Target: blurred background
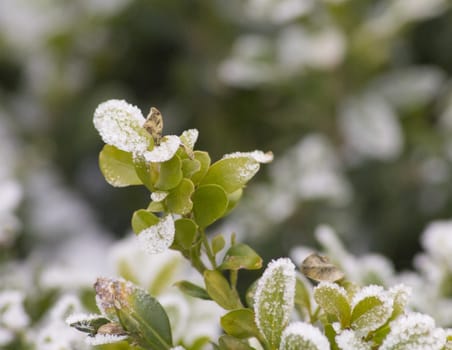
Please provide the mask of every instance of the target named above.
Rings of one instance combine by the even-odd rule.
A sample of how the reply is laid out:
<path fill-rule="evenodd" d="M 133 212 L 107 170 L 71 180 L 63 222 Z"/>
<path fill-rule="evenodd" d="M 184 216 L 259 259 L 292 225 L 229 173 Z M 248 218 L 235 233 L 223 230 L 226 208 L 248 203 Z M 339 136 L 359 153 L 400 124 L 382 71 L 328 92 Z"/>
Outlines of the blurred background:
<path fill-rule="evenodd" d="M 112 98 L 124 99 L 140 107 L 145 115 L 152 105 L 159 108 L 164 116 L 166 134 L 177 134 L 191 127 L 201 131 L 197 148 L 210 151 L 213 160 L 233 151 L 272 150 L 276 160 L 264 168 L 246 190 L 243 202 L 213 233 L 235 231 L 242 239 L 252 244 L 266 259 L 286 255 L 294 245 L 315 245 L 313 234 L 316 225 L 326 223 L 335 228 L 352 253 L 373 251 L 388 255 L 399 269 L 410 267 L 413 255 L 419 250 L 419 236 L 431 220 L 448 219 L 452 210 L 452 7 L 447 0 L 246 0 L 210 1 L 126 0 L 0 0 L 0 265 L 30 259 L 45 265 L 47 261 L 73 261 L 75 265 L 102 263 L 106 245 L 129 232 L 132 211 L 148 205 L 149 195 L 143 188 L 115 189 L 106 184 L 98 168 L 97 157 L 103 143 L 91 124 L 93 111 L 99 103 Z M 63 277 L 50 268 L 48 283 Z"/>

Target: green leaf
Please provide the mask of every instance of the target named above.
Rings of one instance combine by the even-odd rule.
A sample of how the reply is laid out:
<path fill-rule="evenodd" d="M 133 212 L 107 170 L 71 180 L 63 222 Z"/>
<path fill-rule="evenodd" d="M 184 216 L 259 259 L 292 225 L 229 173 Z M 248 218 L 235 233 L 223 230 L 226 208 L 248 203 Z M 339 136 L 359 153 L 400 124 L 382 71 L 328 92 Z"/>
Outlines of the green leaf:
<path fill-rule="evenodd" d="M 228 335 L 224 335 L 219 338 L 219 348 L 222 350 L 254 350 L 254 348 L 249 345 L 245 342 L 234 337 Z"/>
<path fill-rule="evenodd" d="M 97 303 L 102 312 L 115 313 L 122 327 L 127 333 L 131 342 L 147 349 L 170 349 L 172 345 L 172 339 L 171 330 L 168 317 L 165 311 L 155 298 L 151 297 L 146 291 L 124 280 L 107 278 L 98 278 L 95 284 Z"/>
<path fill-rule="evenodd" d="M 258 283 L 254 299 L 254 311 L 256 315 L 256 323 L 259 329 L 273 348 L 278 348 L 280 343 L 282 333 L 284 329 L 289 323 L 294 304 L 295 288 L 295 267 L 289 259 L 285 258 L 281 258 L 269 263 Z"/>
<path fill-rule="evenodd" d="M 206 227 L 208 226 L 223 216 L 228 206 L 228 200 L 225 191 L 219 185 L 205 185 L 199 187 L 194 193 L 192 197 L 193 205 L 193 209 L 195 220 L 200 227 Z"/>
<path fill-rule="evenodd" d="M 389 298 L 382 287 L 376 285 L 364 287 L 354 298 L 354 305 L 351 317 L 351 326 L 355 331 L 359 331 L 362 335 L 366 335 L 369 332 L 376 330 L 388 321 L 393 311 L 392 304 L 389 300 Z"/>
<path fill-rule="evenodd" d="M 72 327 L 82 332 L 87 333 L 93 337 L 97 332 L 100 327 L 111 322 L 109 319 L 102 315 L 83 315 L 87 317 L 83 318 L 77 317 L 77 319 L 74 319 L 73 316 L 69 317 L 67 323 Z"/>
<path fill-rule="evenodd" d="M 144 209 L 140 209 L 140 210 L 135 211 L 132 217 L 132 228 L 135 234 L 138 234 L 149 227 L 154 225 L 158 223 L 159 222 L 159 218 L 157 216 L 150 212 Z"/>
<path fill-rule="evenodd" d="M 344 288 L 330 282 L 321 282 L 314 290 L 314 298 L 318 305 L 323 309 L 325 313 L 332 315 L 338 320 L 340 321 L 342 328 L 348 327 L 350 323 L 351 311 L 351 307 L 348 300 L 347 294 Z"/>
<path fill-rule="evenodd" d="M 244 187 L 247 182 L 256 174 L 260 166 L 257 161 L 249 157 L 236 157 L 232 158 L 224 158 L 212 164 L 201 182 L 201 185 L 216 184 L 222 187 L 227 193 L 231 193 L 239 189 Z"/>
<path fill-rule="evenodd" d="M 203 151 L 194 151 L 194 159 L 198 161 L 200 164 L 200 169 L 196 172 L 193 174 L 191 178 L 194 184 L 198 184 L 203 178 L 207 172 L 209 168 L 211 161 L 210 157 L 208 153 Z"/>
<path fill-rule="evenodd" d="M 226 211 L 225 216 L 231 212 L 237 205 L 239 203 L 243 193 L 243 189 L 240 189 L 228 194 L 228 201 L 229 201 L 227 210 Z"/>
<path fill-rule="evenodd" d="M 192 297 L 205 300 L 212 300 L 212 298 L 210 297 L 205 289 L 188 281 L 180 281 L 173 284 L 176 286 L 184 293 Z"/>
<path fill-rule="evenodd" d="M 222 327 L 226 333 L 237 338 L 242 338 L 259 337 L 260 335 L 259 331 L 255 323 L 255 317 L 254 312 L 250 309 L 238 309 L 229 312 L 222 317 L 220 322 Z"/>
<path fill-rule="evenodd" d="M 332 324 L 329 323 L 324 326 L 324 332 L 330 344 L 331 348 L 331 350 L 341 350 L 343 349 L 339 349 L 335 339 L 337 335 L 337 334 Z"/>
<path fill-rule="evenodd" d="M 175 236 L 174 243 L 184 249 L 190 249 L 195 240 L 197 232 L 197 227 L 194 221 L 186 218 L 182 218 L 175 221 Z"/>
<path fill-rule="evenodd" d="M 182 162 L 182 168 L 183 176 L 186 178 L 190 178 L 201 169 L 201 164 L 198 160 L 194 159 L 183 159 Z"/>
<path fill-rule="evenodd" d="M 105 145 L 99 155 L 99 167 L 104 177 L 109 184 L 115 187 L 124 187 L 132 185 L 140 185 L 142 183 L 135 170 L 135 165 L 133 159 L 132 154 L 118 149 L 116 147 L 109 145 Z"/>
<path fill-rule="evenodd" d="M 212 238 L 211 244 L 213 253 L 215 255 L 223 249 L 225 245 L 225 240 L 223 236 L 223 235 L 220 234 Z"/>
<path fill-rule="evenodd" d="M 251 270 L 260 269 L 262 266 L 262 259 L 252 248 L 245 244 L 241 243 L 232 246 L 227 252 L 219 269 L 228 270 L 235 270 L 244 269 Z"/>
<path fill-rule="evenodd" d="M 212 299 L 216 302 L 222 307 L 227 310 L 237 309 L 242 307 L 240 300 L 238 296 L 233 290 L 226 279 L 219 271 L 213 270 L 205 270 L 204 273 L 204 280 L 206 287 L 207 292 Z"/>
<path fill-rule="evenodd" d="M 188 179 L 183 178 L 180 182 L 176 188 L 172 189 L 166 198 L 166 203 L 168 211 L 178 214 L 182 215 L 186 215 L 192 210 L 193 204 L 191 200 L 191 196 L 194 191 L 194 186 L 192 182 Z"/>
<path fill-rule="evenodd" d="M 157 189 L 166 191 L 175 188 L 179 184 L 182 179 L 183 175 L 182 170 L 182 163 L 179 157 L 176 154 L 174 157 L 167 161 L 160 164 L 160 170 L 158 178 L 155 186 Z"/>
<path fill-rule="evenodd" d="M 297 276 L 296 282 L 295 293 L 295 306 L 297 310 L 305 320 L 307 318 L 311 315 L 311 295 L 310 291 L 311 289 L 308 285 L 307 281 L 301 276 Z"/>

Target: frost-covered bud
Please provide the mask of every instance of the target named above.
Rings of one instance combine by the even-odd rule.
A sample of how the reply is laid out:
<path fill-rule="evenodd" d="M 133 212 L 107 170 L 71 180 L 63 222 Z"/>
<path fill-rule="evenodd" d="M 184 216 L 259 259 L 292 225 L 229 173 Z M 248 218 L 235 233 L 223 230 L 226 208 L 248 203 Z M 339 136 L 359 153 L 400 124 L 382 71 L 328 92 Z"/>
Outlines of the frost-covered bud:
<path fill-rule="evenodd" d="M 418 313 L 411 313 L 399 317 L 390 323 L 390 331 L 380 347 L 380 350 L 439 350 L 443 348 L 446 342 L 446 334 L 443 329 L 435 327 L 435 322 L 430 316 Z"/>

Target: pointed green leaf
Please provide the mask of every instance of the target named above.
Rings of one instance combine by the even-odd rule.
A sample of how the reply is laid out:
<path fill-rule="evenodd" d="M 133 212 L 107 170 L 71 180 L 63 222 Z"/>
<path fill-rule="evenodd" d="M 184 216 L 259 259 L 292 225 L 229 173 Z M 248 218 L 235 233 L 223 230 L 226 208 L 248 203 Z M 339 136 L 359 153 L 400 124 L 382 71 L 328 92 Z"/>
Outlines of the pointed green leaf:
<path fill-rule="evenodd" d="M 228 206 L 228 200 L 225 191 L 219 185 L 205 185 L 199 187 L 192 196 L 194 217 L 197 223 L 200 227 L 206 227 L 214 222 L 223 216 Z"/>
<path fill-rule="evenodd" d="M 156 184 L 155 182 L 155 187 L 160 190 L 166 191 L 175 188 L 179 184 L 182 179 L 183 175 L 182 170 L 182 162 L 178 156 L 174 156 L 173 158 L 160 164 L 160 170 L 158 178 Z"/>
<path fill-rule="evenodd" d="M 115 187 L 124 187 L 132 185 L 140 185 L 142 182 L 136 173 L 132 154 L 118 149 L 116 147 L 109 145 L 105 145 L 99 155 L 99 166 L 102 173 L 108 183 Z"/>
<path fill-rule="evenodd" d="M 202 185 L 212 184 L 216 184 L 224 188 L 227 193 L 231 193 L 245 186 L 245 185 L 257 172 L 260 166 L 257 161 L 249 157 L 237 157 L 233 158 L 224 158 L 212 164 L 201 182 Z"/>
<path fill-rule="evenodd" d="M 132 217 L 132 228 L 136 235 L 137 234 L 138 234 L 144 230 L 158 223 L 159 222 L 159 218 L 157 216 L 150 212 L 144 209 L 140 209 L 140 210 L 135 211 Z"/>
<path fill-rule="evenodd" d="M 184 293 L 192 297 L 205 300 L 212 300 L 212 298 L 210 297 L 205 289 L 192 283 L 188 281 L 180 281 L 173 284 L 176 286 Z"/>
<path fill-rule="evenodd" d="M 289 259 L 285 258 L 281 258 L 269 263 L 258 283 L 254 299 L 254 310 L 256 317 L 256 323 L 259 329 L 273 348 L 278 348 L 280 343 L 282 333 L 285 327 L 288 325 L 294 304 L 295 288 L 295 267 Z"/>
<path fill-rule="evenodd" d="M 193 204 L 191 200 L 191 197 L 194 191 L 194 186 L 192 182 L 188 179 L 183 178 L 177 187 L 171 190 L 165 201 L 167 206 L 168 211 L 176 214 L 185 215 L 189 213 L 192 210 Z"/>
<path fill-rule="evenodd" d="M 223 235 L 220 234 L 212 238 L 212 242 L 211 243 L 213 254 L 215 255 L 223 249 L 225 245 L 225 240 L 223 236 Z"/>
<path fill-rule="evenodd" d="M 219 346 L 220 350 L 253 350 L 255 349 L 246 343 L 246 342 L 231 336 L 227 335 L 224 335 L 219 338 Z"/>
<path fill-rule="evenodd" d="M 282 337 L 281 344 L 279 349 L 284 350 L 320 350 L 329 349 L 330 345 L 328 340 L 322 332 L 317 328 L 310 324 L 302 322 L 296 322 L 289 325 L 284 331 Z"/>
<path fill-rule="evenodd" d="M 328 282 L 320 282 L 318 286 L 314 290 L 314 298 L 318 305 L 323 309 L 325 313 L 332 315 L 341 322 L 342 327 L 345 328 L 350 324 L 351 311 L 351 307 L 347 297 L 347 293 L 343 287 L 341 287 L 334 283 Z"/>
<path fill-rule="evenodd" d="M 242 338 L 259 337 L 260 335 L 259 331 L 255 323 L 255 317 L 254 312 L 250 309 L 239 309 L 228 312 L 221 319 L 221 325 L 224 331 L 228 334 L 237 338 Z"/>
<path fill-rule="evenodd" d="M 227 252 L 220 267 L 221 269 L 228 270 L 235 270 L 244 269 L 251 270 L 260 269 L 262 266 L 262 259 L 252 248 L 245 244 L 240 243 L 232 246 Z"/>
<path fill-rule="evenodd" d="M 219 271 L 213 270 L 206 270 L 204 273 L 204 280 L 206 287 L 207 292 L 212 299 L 216 302 L 222 307 L 227 310 L 237 309 L 242 307 L 240 300 L 238 296 L 233 290 L 226 279 Z"/>
<path fill-rule="evenodd" d="M 211 163 L 211 161 L 210 157 L 208 153 L 203 151 L 194 151 L 194 159 L 198 161 L 200 164 L 200 169 L 196 172 L 193 174 L 191 178 L 194 184 L 198 184 L 203 178 L 207 172 Z"/>
<path fill-rule="evenodd" d="M 175 220 L 175 231 L 176 229 L 174 243 L 183 249 L 190 249 L 195 240 L 197 232 L 197 227 L 193 220 L 185 218 Z"/>

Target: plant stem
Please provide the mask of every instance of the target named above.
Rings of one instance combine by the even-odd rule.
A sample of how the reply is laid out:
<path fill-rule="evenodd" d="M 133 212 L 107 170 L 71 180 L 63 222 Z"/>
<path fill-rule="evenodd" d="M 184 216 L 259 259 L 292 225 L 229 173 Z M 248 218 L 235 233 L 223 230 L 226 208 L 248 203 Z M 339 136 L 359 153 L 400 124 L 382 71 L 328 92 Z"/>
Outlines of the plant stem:
<path fill-rule="evenodd" d="M 215 262 L 215 257 L 212 251 L 209 243 L 204 229 L 200 229 L 201 236 L 202 242 L 204 246 L 207 256 L 212 266 L 212 269 L 216 269 L 217 267 L 216 260 Z"/>

